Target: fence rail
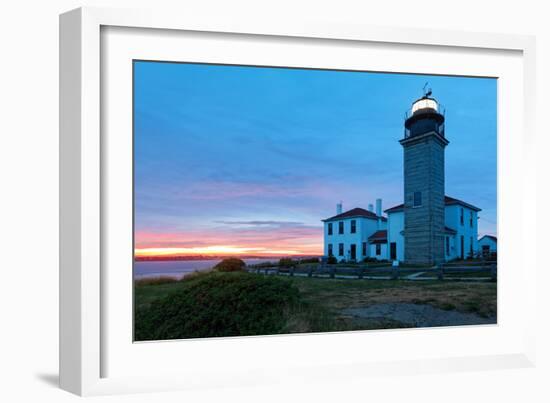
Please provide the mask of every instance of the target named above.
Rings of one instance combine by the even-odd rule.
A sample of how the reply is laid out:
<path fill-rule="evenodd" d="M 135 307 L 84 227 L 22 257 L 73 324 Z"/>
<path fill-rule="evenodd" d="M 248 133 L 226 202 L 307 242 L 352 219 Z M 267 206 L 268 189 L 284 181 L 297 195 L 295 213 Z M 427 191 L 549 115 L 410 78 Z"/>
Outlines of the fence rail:
<path fill-rule="evenodd" d="M 285 267 L 280 266 L 258 267 L 248 267 L 247 270 L 252 273 L 267 275 L 274 275 L 308 277 L 325 278 L 354 279 L 389 280 L 409 280 L 413 281 L 430 280 L 480 281 L 496 281 L 497 275 L 497 268 L 496 263 L 485 263 L 476 265 L 470 264 L 461 266 L 455 265 L 441 265 L 435 268 L 418 268 L 402 266 L 400 267 L 385 266 L 371 267 L 340 267 L 333 265 L 300 265 Z"/>

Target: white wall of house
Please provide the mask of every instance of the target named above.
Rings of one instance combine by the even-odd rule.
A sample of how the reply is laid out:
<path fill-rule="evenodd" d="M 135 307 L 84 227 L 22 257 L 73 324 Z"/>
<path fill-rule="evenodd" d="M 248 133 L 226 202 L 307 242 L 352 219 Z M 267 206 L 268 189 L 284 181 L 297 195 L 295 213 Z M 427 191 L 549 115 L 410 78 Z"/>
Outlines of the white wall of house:
<path fill-rule="evenodd" d="M 378 230 L 379 226 L 383 229 L 386 229 L 386 222 L 383 221 L 379 224 L 377 220 L 363 217 L 358 217 L 354 218 L 347 218 L 324 223 L 324 255 L 329 257 L 329 244 L 332 244 L 332 254 L 339 260 L 350 260 L 352 245 L 356 246 L 356 260 L 360 261 L 369 256 L 369 251 L 368 237 Z M 352 220 L 356 221 L 356 232 L 351 234 Z M 339 223 L 343 221 L 343 234 L 339 234 Z M 339 252 L 339 245 L 343 243 L 343 256 Z M 329 225 L 332 224 L 332 235 L 329 235 Z M 366 254 L 363 253 L 363 243 L 366 243 Z"/>
<path fill-rule="evenodd" d="M 446 232 L 445 237 L 445 261 L 449 261 L 454 259 L 457 257 L 456 238 L 456 234 L 447 234 Z M 448 247 L 447 245 L 448 242 Z"/>
<path fill-rule="evenodd" d="M 399 211 L 397 212 L 392 212 L 388 213 L 388 219 L 387 226 L 388 234 L 387 232 L 388 246 L 386 252 L 386 259 L 391 259 L 390 252 L 390 247 L 391 243 L 396 242 L 396 256 L 397 260 L 402 261 L 404 260 L 404 237 L 401 232 L 403 231 L 404 227 L 404 211 Z"/>
<path fill-rule="evenodd" d="M 478 234 L 478 216 L 476 211 L 461 205 L 449 205 L 445 207 L 445 225 L 457 231 L 457 233 L 451 241 L 451 252 L 448 260 L 462 257 L 462 238 L 464 243 L 463 250 L 463 256 L 466 258 L 471 255 L 471 252 L 476 253 L 479 251 L 477 238 Z M 463 214 L 463 221 L 461 221 L 461 214 Z"/>
<path fill-rule="evenodd" d="M 379 244 L 380 246 L 380 252 L 378 255 L 376 252 L 376 244 L 371 244 L 369 245 L 370 249 L 370 257 L 380 260 L 384 260 L 388 259 L 388 256 L 387 243 L 383 243 L 385 244 Z"/>

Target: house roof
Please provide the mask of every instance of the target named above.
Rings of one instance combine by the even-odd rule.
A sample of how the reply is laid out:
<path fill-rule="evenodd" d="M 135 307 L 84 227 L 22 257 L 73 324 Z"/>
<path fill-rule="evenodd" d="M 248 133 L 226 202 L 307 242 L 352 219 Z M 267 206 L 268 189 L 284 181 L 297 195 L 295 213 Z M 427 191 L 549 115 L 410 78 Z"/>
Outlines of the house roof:
<path fill-rule="evenodd" d="M 457 199 L 447 196 L 445 196 L 445 205 L 454 205 L 456 204 L 461 205 L 475 211 L 481 211 L 481 209 L 471 204 L 465 202 L 461 200 Z"/>
<path fill-rule="evenodd" d="M 380 218 L 374 213 L 370 211 L 360 208 L 355 208 L 350 210 L 329 218 L 321 220 L 325 222 L 331 221 L 348 218 L 361 217 L 378 220 L 376 219 Z M 387 221 L 387 217 L 380 217 L 383 221 Z"/>
<path fill-rule="evenodd" d="M 457 231 L 449 227 L 445 226 L 445 228 L 444 229 L 446 233 L 452 234 L 456 234 L 457 232 Z"/>
<path fill-rule="evenodd" d="M 387 230 L 379 230 L 375 232 L 370 236 L 369 235 L 368 241 L 372 244 L 382 243 L 386 243 L 387 241 Z"/>
<path fill-rule="evenodd" d="M 461 205 L 475 211 L 481 211 L 481 209 L 471 204 L 465 202 L 461 200 L 447 196 L 445 196 L 445 204 L 446 206 L 451 205 Z M 388 209 L 384 210 L 384 212 L 389 213 L 397 212 L 399 211 L 403 211 L 404 204 L 399 204 Z"/>
<path fill-rule="evenodd" d="M 485 235 L 483 236 L 478 240 L 480 240 L 487 237 L 488 238 L 496 242 L 497 242 L 497 237 L 495 236 L 489 235 Z"/>

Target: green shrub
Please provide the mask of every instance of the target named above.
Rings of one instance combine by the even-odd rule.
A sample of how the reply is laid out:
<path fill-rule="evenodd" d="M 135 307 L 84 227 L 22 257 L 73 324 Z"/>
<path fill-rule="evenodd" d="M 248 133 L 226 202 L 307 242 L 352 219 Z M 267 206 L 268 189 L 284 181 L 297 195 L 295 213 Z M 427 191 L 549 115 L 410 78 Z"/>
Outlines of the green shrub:
<path fill-rule="evenodd" d="M 223 272 L 227 272 L 244 271 L 246 265 L 244 261 L 240 259 L 236 258 L 226 258 L 214 266 L 215 271 Z"/>
<path fill-rule="evenodd" d="M 327 264 L 337 264 L 338 262 L 336 257 L 334 256 L 329 256 L 327 260 Z"/>
<path fill-rule="evenodd" d="M 299 290 L 290 282 L 280 278 L 259 276 L 246 273 L 218 273 L 214 272 L 207 275 L 199 276 L 180 283 L 182 285 L 176 291 L 151 303 L 148 307 L 137 309 L 135 315 L 135 340 L 163 340 L 170 339 L 275 334 L 284 332 L 290 313 L 299 303 Z"/>
<path fill-rule="evenodd" d="M 208 269 L 206 270 L 197 270 L 193 272 L 189 273 L 184 276 L 179 280 L 180 282 L 187 281 L 203 276 L 208 275 L 208 274 L 213 272 L 213 269 Z"/>
<path fill-rule="evenodd" d="M 371 257 L 365 257 L 363 260 L 364 263 L 374 263 L 379 261 L 375 258 Z"/>
<path fill-rule="evenodd" d="M 302 264 L 315 264 L 319 263 L 319 258 L 302 258 L 304 259 L 300 259 L 299 263 Z"/>
<path fill-rule="evenodd" d="M 279 266 L 288 268 L 296 265 L 296 261 L 295 263 L 291 258 L 281 258 L 279 261 Z"/>

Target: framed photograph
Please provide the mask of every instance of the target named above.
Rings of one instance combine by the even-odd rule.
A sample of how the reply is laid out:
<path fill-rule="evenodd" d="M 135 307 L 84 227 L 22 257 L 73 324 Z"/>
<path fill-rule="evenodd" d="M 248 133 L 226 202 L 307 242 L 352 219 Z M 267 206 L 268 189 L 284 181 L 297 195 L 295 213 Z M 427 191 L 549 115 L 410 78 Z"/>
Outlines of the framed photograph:
<path fill-rule="evenodd" d="M 534 184 L 526 179 L 535 168 L 527 157 L 533 148 L 534 39 L 526 36 L 350 26 L 322 23 L 303 24 L 189 19 L 151 12 L 84 8 L 63 14 L 60 19 L 61 172 L 60 379 L 62 388 L 83 395 L 257 384 L 302 379 L 318 380 L 361 376 L 530 366 L 534 364 L 534 325 L 527 312 L 534 312 L 535 266 L 528 235 L 532 232 Z"/>

